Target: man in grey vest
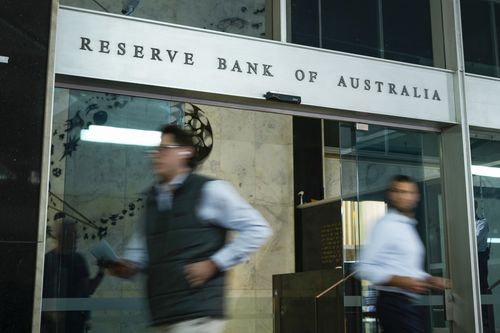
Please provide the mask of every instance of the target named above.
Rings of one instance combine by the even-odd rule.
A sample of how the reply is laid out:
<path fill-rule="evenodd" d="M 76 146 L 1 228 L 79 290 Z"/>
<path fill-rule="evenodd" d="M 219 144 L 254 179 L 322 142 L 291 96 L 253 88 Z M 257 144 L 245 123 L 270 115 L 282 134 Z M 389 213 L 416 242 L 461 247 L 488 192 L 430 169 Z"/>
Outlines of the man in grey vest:
<path fill-rule="evenodd" d="M 152 159 L 154 171 L 158 178 L 158 183 L 149 191 L 146 203 L 145 217 L 141 226 L 129 242 L 123 260 L 110 266 L 109 270 L 112 275 L 127 278 L 143 270 L 147 275 L 147 293 L 153 326 L 157 327 L 159 332 L 168 333 L 222 333 L 224 326 L 224 271 L 241 262 L 258 249 L 272 233 L 270 227 L 260 214 L 241 198 L 231 185 L 224 181 L 212 179 L 193 173 L 197 161 L 195 148 L 190 134 L 177 126 L 169 125 L 162 129 L 161 144 L 154 153 Z M 236 237 L 230 242 L 226 242 L 226 233 L 230 229 L 238 232 Z"/>

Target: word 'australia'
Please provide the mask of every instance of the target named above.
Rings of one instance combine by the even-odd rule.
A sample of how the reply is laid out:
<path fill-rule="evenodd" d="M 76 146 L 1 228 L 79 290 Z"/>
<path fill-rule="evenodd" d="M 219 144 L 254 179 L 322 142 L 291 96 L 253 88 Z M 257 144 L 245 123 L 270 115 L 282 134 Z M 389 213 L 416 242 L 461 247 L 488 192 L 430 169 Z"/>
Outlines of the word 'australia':
<path fill-rule="evenodd" d="M 438 101 L 442 101 L 437 90 L 430 90 L 426 88 L 412 87 L 408 87 L 405 85 L 397 85 L 393 83 L 388 83 L 380 81 L 373 81 L 369 79 L 360 80 L 360 78 L 340 76 L 337 86 L 346 88 L 361 89 L 367 91 L 374 90 L 378 93 L 385 93 L 406 96 L 416 98 L 430 99 Z"/>
<path fill-rule="evenodd" d="M 80 37 L 80 50 L 108 54 L 115 54 L 119 56 L 124 56 L 128 55 L 134 57 L 134 58 L 147 59 L 154 61 L 168 61 L 172 63 L 178 58 L 180 57 L 184 64 L 185 65 L 194 65 L 194 57 L 193 53 L 185 52 L 181 56 L 178 56 L 179 51 L 167 49 L 162 50 L 162 49 L 151 47 L 147 48 L 141 45 L 131 45 L 121 42 L 115 44 L 111 44 L 110 41 L 103 40 L 93 41 L 89 38 L 85 37 Z"/>

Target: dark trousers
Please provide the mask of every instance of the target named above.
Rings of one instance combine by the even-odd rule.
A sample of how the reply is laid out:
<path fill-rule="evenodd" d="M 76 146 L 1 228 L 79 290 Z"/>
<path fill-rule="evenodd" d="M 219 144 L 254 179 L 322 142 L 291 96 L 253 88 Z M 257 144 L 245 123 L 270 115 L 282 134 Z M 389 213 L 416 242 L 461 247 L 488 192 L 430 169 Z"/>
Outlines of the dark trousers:
<path fill-rule="evenodd" d="M 488 250 L 480 252 L 478 252 L 478 266 L 479 270 L 480 286 L 481 294 L 490 294 L 488 279 L 488 262 L 490 253 L 489 248 Z"/>
<path fill-rule="evenodd" d="M 489 288 L 488 277 L 488 262 L 490 255 L 490 250 L 489 248 L 485 251 L 478 252 L 478 263 L 480 283 L 480 290 L 482 295 L 488 295 L 493 294 Z M 495 333 L 494 309 L 492 304 L 486 304 L 482 305 L 482 309 L 483 333 Z"/>
<path fill-rule="evenodd" d="M 424 333 L 423 315 L 420 310 L 409 296 L 399 293 L 388 292 L 380 291 L 377 300 L 376 311 L 381 325 L 383 329 L 384 333 Z"/>

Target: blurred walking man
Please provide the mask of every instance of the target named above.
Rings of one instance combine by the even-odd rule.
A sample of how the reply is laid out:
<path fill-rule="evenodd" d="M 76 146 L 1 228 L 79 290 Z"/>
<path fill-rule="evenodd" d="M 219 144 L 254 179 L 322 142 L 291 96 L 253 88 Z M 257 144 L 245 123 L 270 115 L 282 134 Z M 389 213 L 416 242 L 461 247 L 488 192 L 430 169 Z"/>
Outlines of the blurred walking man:
<path fill-rule="evenodd" d="M 135 233 L 129 243 L 123 260 L 109 267 L 111 274 L 122 277 L 130 277 L 143 269 L 147 275 L 147 293 L 153 326 L 163 333 L 222 333 L 224 326 L 224 271 L 241 262 L 258 249 L 271 234 L 271 229 L 261 215 L 239 196 L 232 186 L 224 181 L 211 179 L 193 173 L 197 160 L 191 135 L 177 126 L 170 125 L 163 128 L 161 143 L 152 159 L 154 171 L 158 178 L 158 182 L 150 191 L 147 198 L 145 218 L 139 232 Z M 226 242 L 226 230 L 236 230 L 239 234 L 230 242 Z"/>
<path fill-rule="evenodd" d="M 381 325 L 385 333 L 425 333 L 422 316 L 414 303 L 419 294 L 425 293 L 431 288 L 444 289 L 446 280 L 442 278 L 430 276 L 423 269 L 425 250 L 416 228 L 417 222 L 414 217 L 414 211 L 419 201 L 419 194 L 417 185 L 409 176 L 397 175 L 391 181 L 387 196 L 389 203 L 390 209 L 386 215 L 375 224 L 370 240 L 363 252 L 358 267 L 360 278 L 370 281 L 379 292 L 376 308 Z"/>

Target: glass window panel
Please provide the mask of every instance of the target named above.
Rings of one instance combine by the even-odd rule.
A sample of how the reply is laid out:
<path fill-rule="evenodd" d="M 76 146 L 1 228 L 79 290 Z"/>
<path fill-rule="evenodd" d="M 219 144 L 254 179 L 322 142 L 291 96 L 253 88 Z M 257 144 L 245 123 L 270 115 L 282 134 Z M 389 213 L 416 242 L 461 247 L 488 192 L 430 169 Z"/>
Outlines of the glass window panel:
<path fill-rule="evenodd" d="M 320 46 L 319 35 L 319 1 L 301 0 L 295 0 L 291 2 L 290 14 L 291 16 L 291 26 L 293 27 L 291 30 L 291 42 L 298 44 L 316 47 Z"/>
<path fill-rule="evenodd" d="M 322 46 L 323 48 L 347 52 L 371 56 L 379 56 L 379 29 L 378 6 L 376 1 L 348 0 L 321 1 L 321 16 Z"/>
<path fill-rule="evenodd" d="M 439 134 L 385 127 L 373 125 L 369 125 L 367 130 L 356 130 L 356 124 L 340 123 L 340 160 L 341 170 L 340 181 L 343 210 L 344 232 L 355 237 L 355 246 L 350 245 L 358 252 L 354 257 L 358 259 L 359 248 L 363 246 L 374 224 L 387 211 L 385 192 L 392 177 L 398 174 L 405 174 L 415 179 L 420 189 L 421 199 L 415 216 L 418 221 L 417 229 L 426 249 L 425 270 L 433 275 L 446 276 L 443 215 L 441 192 L 440 164 L 439 151 L 435 148 L 439 146 Z M 429 331 L 433 328 L 447 329 L 441 296 L 425 296 L 422 302 L 425 309 L 425 321 Z M 361 290 L 349 295 L 363 295 L 362 312 L 358 318 L 366 329 L 376 331 L 376 324 L 374 320 L 374 294 L 364 282 Z M 328 168 L 325 172 L 332 173 Z"/>
<path fill-rule="evenodd" d="M 472 73 L 491 76 L 497 76 L 496 71 L 495 46 L 493 43 L 492 33 L 494 28 L 492 20 L 491 10 L 493 9 L 492 3 L 488 1 L 461 0 L 462 29 L 464 48 L 464 54 L 466 71 Z"/>
<path fill-rule="evenodd" d="M 430 5 L 429 0 L 415 1 L 383 0 L 382 4 L 383 12 L 383 33 L 384 47 L 383 45 L 384 58 L 405 62 L 431 66 L 433 65 L 432 39 L 431 31 L 430 10 Z"/>
<path fill-rule="evenodd" d="M 345 52 L 370 56 L 429 66 L 433 66 L 433 54 L 430 0 L 404 2 L 393 0 L 384 1 L 380 0 L 363 1 L 359 0 L 343 0 L 321 1 L 319 9 L 316 2 L 311 3 L 301 0 L 291 0 L 291 24 L 292 42 Z M 310 11 L 314 12 L 306 18 L 303 13 Z M 316 10 L 320 13 L 320 20 L 316 20 Z M 301 39 L 306 33 L 308 37 L 307 40 Z M 316 43 L 316 38 L 320 38 L 319 44 Z"/>
<path fill-rule="evenodd" d="M 271 25 L 266 19 L 271 16 L 266 14 L 266 0 L 249 0 L 227 1 L 214 0 L 204 1 L 188 1 L 166 0 L 162 1 L 142 0 L 125 0 L 121 1 L 111 0 L 61 0 L 59 4 L 118 14 L 123 14 L 135 17 L 207 29 L 262 38 L 266 38 L 266 29 L 270 29 Z"/>
<path fill-rule="evenodd" d="M 345 276 L 353 269 L 353 262 L 358 261 L 360 248 L 364 245 L 376 221 L 386 213 L 387 208 L 385 192 L 389 181 L 395 174 L 407 174 L 417 181 L 421 194 L 421 198 L 416 217 L 419 222 L 417 228 L 426 249 L 425 270 L 433 275 L 446 276 L 444 229 L 444 220 L 441 189 L 439 134 L 373 125 L 357 126 L 357 124 L 324 120 L 324 159 L 325 202 L 334 202 L 340 199 L 342 203 L 343 247 Z M 346 281 L 344 297 L 346 332 L 376 332 L 378 328 L 374 310 L 376 293 L 364 282 L 360 284 L 356 279 Z M 422 303 L 427 327 L 448 331 L 441 294 L 437 293 L 424 296 Z"/>
<path fill-rule="evenodd" d="M 82 141 L 81 130 L 93 125 L 103 125 L 118 128 L 142 130 L 156 130 L 165 123 L 187 124 L 196 108 L 204 114 L 199 120 L 209 122 L 212 132 L 202 137 L 207 145 L 212 144 L 212 151 L 196 172 L 230 182 L 240 195 L 259 211 L 274 229 L 274 235 L 260 250 L 247 261 L 230 270 L 227 279 L 227 312 L 229 316 L 225 332 L 262 332 L 272 333 L 272 274 L 292 272 L 294 268 L 293 251 L 293 180 L 292 117 L 290 116 L 139 97 L 70 89 L 55 89 L 48 228 L 45 266 L 42 321 L 46 332 L 81 332 L 88 323 L 94 332 L 155 332 L 148 325 L 148 312 L 143 291 L 145 277 L 140 275 L 130 281 L 106 275 L 99 277 L 96 261 L 91 252 L 101 238 L 105 239 L 118 255 L 122 255 L 125 246 L 139 224 L 144 210 L 144 193 L 154 182 L 147 147 L 112 143 Z M 72 222 L 64 225 L 64 233 L 60 233 L 63 218 Z"/>
<path fill-rule="evenodd" d="M 493 39 L 496 43 L 494 47 L 496 55 L 497 60 L 496 64 L 496 68 L 495 76 L 500 77 L 500 24 L 500 4 L 496 3 L 494 6 L 494 15 L 495 29 L 493 30 L 495 39 Z"/>
<path fill-rule="evenodd" d="M 476 208 L 475 219 L 477 247 L 475 251 L 478 257 L 478 274 L 480 285 L 482 308 L 483 332 L 494 332 L 500 328 L 500 310 L 499 301 L 500 289 L 498 289 L 500 272 L 500 159 L 500 133 L 490 133 L 472 132 L 470 141 L 475 204 Z M 477 170 L 476 167 L 483 167 L 483 170 Z"/>

